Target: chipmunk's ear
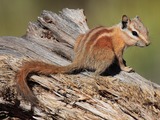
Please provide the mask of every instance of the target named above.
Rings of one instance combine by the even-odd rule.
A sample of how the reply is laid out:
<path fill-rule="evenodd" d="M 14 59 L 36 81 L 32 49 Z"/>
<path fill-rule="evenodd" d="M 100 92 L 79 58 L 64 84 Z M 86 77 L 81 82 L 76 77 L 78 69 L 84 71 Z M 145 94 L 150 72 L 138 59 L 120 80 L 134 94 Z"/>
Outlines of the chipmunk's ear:
<path fill-rule="evenodd" d="M 123 15 L 122 18 L 122 29 L 128 28 L 127 27 L 127 25 L 129 20 L 127 16 L 125 15 Z"/>
<path fill-rule="evenodd" d="M 140 21 L 141 21 L 141 20 L 139 16 L 136 16 L 135 18 Z"/>

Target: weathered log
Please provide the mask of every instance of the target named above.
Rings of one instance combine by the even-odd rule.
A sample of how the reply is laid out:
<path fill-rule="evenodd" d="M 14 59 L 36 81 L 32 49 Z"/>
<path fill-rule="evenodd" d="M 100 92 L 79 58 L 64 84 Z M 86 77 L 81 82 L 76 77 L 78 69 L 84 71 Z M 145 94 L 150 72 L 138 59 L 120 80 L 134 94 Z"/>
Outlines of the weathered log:
<path fill-rule="evenodd" d="M 45 119 L 49 120 L 52 119 L 61 120 L 65 119 L 70 120 L 74 119 L 83 120 L 158 120 L 160 117 L 160 86 L 147 80 L 136 73 L 128 73 L 119 71 L 117 66 L 114 64 L 108 72 L 107 70 L 105 75 L 94 78 L 90 72 L 84 71 L 80 73 L 68 75 L 58 74 L 49 76 L 39 75 L 34 75 L 29 78 L 28 84 L 39 101 L 39 106 L 33 106 L 20 95 L 18 94 L 14 77 L 16 72 L 20 67 L 24 61 L 32 59 L 41 60 L 50 63 L 60 65 L 65 65 L 70 64 L 74 56 L 73 49 L 76 37 L 80 34 L 82 34 L 89 30 L 86 22 L 86 18 L 83 13 L 83 10 L 77 9 L 78 10 L 70 9 L 64 9 L 58 14 L 48 11 L 43 11 L 42 13 L 36 22 L 30 22 L 26 33 L 23 37 L 0 37 L 0 119 L 9 119 L 13 118 L 22 119 Z"/>

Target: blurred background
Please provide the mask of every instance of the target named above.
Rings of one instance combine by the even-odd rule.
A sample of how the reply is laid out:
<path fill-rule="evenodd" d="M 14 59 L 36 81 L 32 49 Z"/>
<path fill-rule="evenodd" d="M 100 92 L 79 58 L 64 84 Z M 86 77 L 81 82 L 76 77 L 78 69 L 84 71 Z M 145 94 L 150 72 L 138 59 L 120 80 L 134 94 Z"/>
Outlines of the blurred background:
<path fill-rule="evenodd" d="M 160 40 L 160 2 L 159 0 L 121 0 L 0 0 L 0 36 L 21 36 L 25 34 L 29 21 L 35 21 L 42 11 L 43 10 L 47 10 L 56 12 L 60 11 L 64 8 L 70 8 L 75 9 L 79 8 L 85 10 L 85 15 L 87 16 L 88 24 L 90 28 L 101 25 L 107 26 L 111 26 L 120 22 L 122 14 L 125 14 L 132 18 L 139 15 L 144 24 L 148 27 L 150 35 L 150 39 L 152 43 L 149 47 L 144 48 L 132 47 L 126 50 L 124 54 L 124 57 L 127 62 L 127 65 L 132 67 L 137 72 L 144 77 L 156 83 L 160 84 L 159 76 L 160 74 L 160 52 L 159 48 Z"/>

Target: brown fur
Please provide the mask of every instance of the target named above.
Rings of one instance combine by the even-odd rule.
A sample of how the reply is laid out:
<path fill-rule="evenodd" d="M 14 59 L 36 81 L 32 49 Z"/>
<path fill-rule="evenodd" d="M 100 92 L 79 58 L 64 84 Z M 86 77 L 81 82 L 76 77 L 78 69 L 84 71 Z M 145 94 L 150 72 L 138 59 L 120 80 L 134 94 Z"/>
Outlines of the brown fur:
<path fill-rule="evenodd" d="M 145 46 L 149 45 L 148 36 L 148 32 L 139 19 L 140 18 L 135 18 L 132 20 L 125 18 L 125 20 L 122 16 L 122 20 L 123 24 L 119 24 L 115 26 L 109 28 L 100 26 L 89 31 L 85 34 L 79 36 L 77 39 L 74 50 L 75 52 L 75 57 L 71 65 L 65 66 L 59 66 L 48 64 L 43 62 L 35 61 L 30 61 L 25 63 L 20 70 L 20 71 L 17 72 L 16 76 L 17 86 L 19 90 L 25 98 L 35 104 L 37 103 L 37 99 L 33 94 L 29 88 L 27 84 L 27 79 L 26 79 L 29 74 L 37 73 L 46 75 L 60 73 L 69 73 L 75 70 L 83 68 L 84 69 L 94 69 L 96 75 L 101 74 L 107 68 L 111 65 L 115 58 L 117 58 L 121 69 L 129 73 L 132 69 L 128 67 L 125 66 L 123 62 L 123 52 L 125 47 L 137 45 L 141 46 Z M 138 29 L 137 31 L 139 35 L 140 36 L 132 36 L 132 29 Z M 137 28 L 138 24 L 142 25 L 141 26 L 141 29 Z"/>

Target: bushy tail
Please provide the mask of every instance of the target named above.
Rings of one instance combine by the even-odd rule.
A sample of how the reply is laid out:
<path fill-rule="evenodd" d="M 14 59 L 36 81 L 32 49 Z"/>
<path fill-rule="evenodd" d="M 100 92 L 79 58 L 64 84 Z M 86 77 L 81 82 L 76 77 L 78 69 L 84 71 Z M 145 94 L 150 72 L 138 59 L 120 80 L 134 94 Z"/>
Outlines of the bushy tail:
<path fill-rule="evenodd" d="M 38 73 L 46 75 L 60 73 L 69 73 L 77 69 L 78 69 L 77 65 L 73 63 L 67 66 L 59 66 L 48 64 L 43 62 L 35 61 L 29 61 L 24 64 L 20 70 L 20 71 L 17 72 L 16 77 L 17 87 L 21 94 L 29 101 L 33 104 L 37 104 L 38 102 L 37 98 L 34 96 L 27 84 L 27 80 L 26 79 L 28 75 L 34 73 Z"/>

